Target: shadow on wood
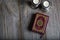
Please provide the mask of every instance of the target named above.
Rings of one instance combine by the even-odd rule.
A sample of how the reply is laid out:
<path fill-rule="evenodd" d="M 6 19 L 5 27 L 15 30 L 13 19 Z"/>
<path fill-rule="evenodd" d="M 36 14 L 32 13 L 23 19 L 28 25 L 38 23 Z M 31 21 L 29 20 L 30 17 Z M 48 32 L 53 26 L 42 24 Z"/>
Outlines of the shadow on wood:
<path fill-rule="evenodd" d="M 32 14 L 29 26 L 28 25 L 28 30 L 31 31 L 32 31 L 32 28 L 34 21 L 36 14 Z"/>

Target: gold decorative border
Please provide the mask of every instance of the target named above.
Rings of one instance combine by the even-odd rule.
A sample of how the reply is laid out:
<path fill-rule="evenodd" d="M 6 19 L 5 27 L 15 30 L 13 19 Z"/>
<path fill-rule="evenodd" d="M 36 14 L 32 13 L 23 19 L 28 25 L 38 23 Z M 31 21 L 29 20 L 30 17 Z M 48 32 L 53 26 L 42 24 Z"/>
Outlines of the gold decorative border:
<path fill-rule="evenodd" d="M 36 16 L 33 26 L 32 30 L 36 30 L 35 31 L 44 33 L 45 31 L 44 32 L 45 28 L 44 26 L 42 30 L 37 30 L 35 27 L 36 21 L 39 16 L 43 16 L 45 20 L 44 25 L 45 27 L 47 23 L 46 19 L 47 21 L 48 16 L 47 16 L 43 14 L 37 13 Z"/>

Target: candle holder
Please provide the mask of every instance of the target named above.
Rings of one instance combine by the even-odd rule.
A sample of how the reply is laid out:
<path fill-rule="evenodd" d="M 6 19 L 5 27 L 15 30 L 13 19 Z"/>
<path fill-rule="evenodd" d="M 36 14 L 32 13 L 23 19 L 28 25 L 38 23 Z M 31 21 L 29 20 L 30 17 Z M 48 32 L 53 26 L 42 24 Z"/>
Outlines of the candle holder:
<path fill-rule="evenodd" d="M 39 8 L 38 7 L 41 2 L 41 0 L 32 0 L 31 3 L 32 3 L 31 7 L 37 9 L 35 8 Z"/>
<path fill-rule="evenodd" d="M 45 12 L 46 11 L 48 11 L 49 7 L 50 9 L 51 3 L 50 1 L 42 1 L 41 4 L 40 3 L 38 7 L 40 7 L 38 8 Z"/>

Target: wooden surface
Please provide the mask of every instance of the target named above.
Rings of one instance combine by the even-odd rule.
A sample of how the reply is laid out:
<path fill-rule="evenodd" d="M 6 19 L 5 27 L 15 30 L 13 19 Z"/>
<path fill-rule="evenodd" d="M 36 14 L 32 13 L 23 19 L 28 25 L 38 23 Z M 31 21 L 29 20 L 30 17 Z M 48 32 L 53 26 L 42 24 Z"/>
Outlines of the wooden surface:
<path fill-rule="evenodd" d="M 60 0 L 49 0 L 52 4 L 50 7 L 47 12 L 42 12 L 40 9 L 33 9 L 25 2 L 29 0 L 20 0 L 20 1 L 19 0 L 17 1 L 17 0 L 2 0 L 0 1 L 0 38 L 2 38 L 2 39 L 18 39 L 19 38 L 19 39 L 22 38 L 23 40 L 29 40 L 30 39 L 30 40 L 40 40 L 40 37 L 41 35 L 37 33 L 35 33 L 28 30 L 28 27 L 31 20 L 32 14 L 35 14 L 36 12 L 42 13 L 49 16 L 49 21 L 47 25 L 46 33 L 45 36 L 47 39 L 51 39 L 52 40 L 52 39 L 56 39 L 56 40 L 58 39 L 59 40 L 59 37 L 60 37 Z M 44 0 L 41 0 L 44 1 Z M 18 2 L 19 1 L 19 2 Z"/>
<path fill-rule="evenodd" d="M 30 22 L 31 15 L 37 12 L 39 12 L 45 14 L 49 16 L 49 21 L 47 25 L 46 34 L 47 39 L 59 39 L 60 32 L 59 34 L 60 30 L 59 32 L 60 24 L 59 26 L 60 21 L 58 20 L 60 20 L 59 15 L 60 14 L 59 11 L 60 6 L 59 3 L 60 0 L 48 0 L 52 3 L 51 8 L 49 8 L 47 12 L 40 12 L 42 11 L 38 9 L 34 9 L 30 8 L 31 7 L 26 4 L 27 3 L 21 2 L 23 3 L 22 6 L 21 10 L 24 10 L 20 12 L 22 12 L 21 15 L 22 13 L 21 17 L 22 15 L 21 21 L 22 19 L 22 29 L 23 33 L 24 37 L 23 35 L 24 39 L 29 39 L 36 40 L 40 39 L 40 35 L 36 33 L 32 32 L 29 32 L 27 29 L 28 25 Z M 44 1 L 45 0 L 43 0 L 43 1 Z"/>

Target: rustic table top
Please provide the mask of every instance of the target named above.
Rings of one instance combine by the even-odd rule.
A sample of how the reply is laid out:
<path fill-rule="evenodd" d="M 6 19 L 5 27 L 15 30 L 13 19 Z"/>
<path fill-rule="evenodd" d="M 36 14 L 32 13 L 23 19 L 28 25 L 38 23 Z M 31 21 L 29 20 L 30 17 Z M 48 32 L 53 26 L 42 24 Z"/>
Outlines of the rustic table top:
<path fill-rule="evenodd" d="M 60 24 L 60 21 L 59 22 L 60 18 L 59 18 L 60 16 L 59 15 L 60 15 L 59 9 L 60 10 L 60 5 L 59 2 L 60 2 L 60 0 L 47 0 L 50 1 L 52 5 L 51 5 L 51 8 L 49 8 L 47 12 L 41 12 L 41 10 L 38 9 L 32 9 L 32 8 L 30 8 L 30 6 L 27 5 L 27 4 L 25 4 L 25 2 L 23 3 L 23 1 L 21 2 L 22 5 L 21 6 L 23 7 L 21 8 L 21 22 L 22 22 L 22 32 L 23 32 L 23 36 L 25 39 L 33 39 L 34 40 L 40 39 L 40 35 L 36 33 L 30 32 L 27 30 L 28 24 L 29 24 L 31 17 L 32 14 L 36 13 L 36 12 L 39 12 L 45 14 L 49 16 L 49 21 L 47 25 L 47 29 L 46 29 L 46 37 L 47 37 L 47 39 L 59 39 L 59 35 L 60 35 L 60 33 L 59 33 L 60 31 L 59 31 L 59 27 L 60 27 L 59 23 Z M 44 0 L 41 0 L 44 1 Z M 22 3 L 23 3 L 23 4 Z"/>
<path fill-rule="evenodd" d="M 37 12 L 42 13 L 49 16 L 49 20 L 47 25 L 45 37 L 47 39 L 59 39 L 60 35 L 60 0 L 47 0 L 50 1 L 52 5 L 50 7 L 46 12 L 44 12 L 39 9 L 32 9 L 27 3 L 28 0 L 19 0 L 21 1 L 17 0 L 19 1 L 15 0 L 11 1 L 13 0 L 5 0 L 7 1 L 3 0 L 0 2 L 1 7 L 0 5 L 0 37 L 6 39 L 15 39 L 22 38 L 26 40 L 31 39 L 31 40 L 35 40 L 42 39 L 40 37 L 41 35 L 40 34 L 29 31 L 28 28 L 29 24 L 31 21 L 32 14 L 35 14 Z M 43 1 L 45 0 L 41 0 Z"/>

